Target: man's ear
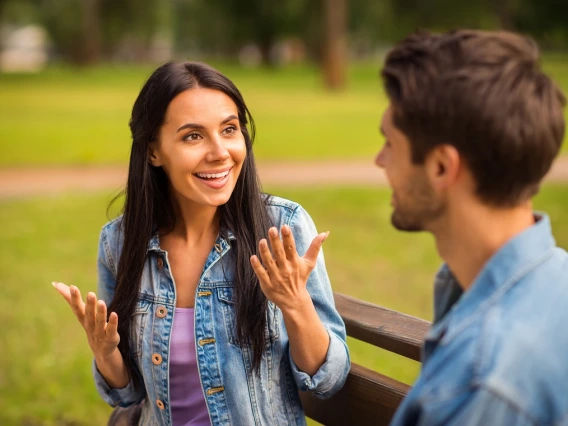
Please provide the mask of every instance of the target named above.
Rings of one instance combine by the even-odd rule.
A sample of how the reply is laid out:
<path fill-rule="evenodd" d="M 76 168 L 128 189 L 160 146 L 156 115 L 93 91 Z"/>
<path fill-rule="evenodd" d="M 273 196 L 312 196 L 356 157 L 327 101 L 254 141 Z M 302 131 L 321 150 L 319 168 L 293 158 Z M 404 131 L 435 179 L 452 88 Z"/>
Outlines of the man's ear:
<path fill-rule="evenodd" d="M 159 167 L 162 166 L 162 162 L 159 153 L 157 149 L 157 142 L 153 141 L 149 143 L 148 150 L 148 160 L 151 165 L 155 167 Z"/>
<path fill-rule="evenodd" d="M 441 190 L 447 189 L 455 183 L 458 179 L 460 174 L 460 170 L 463 166 L 461 156 L 454 146 L 447 144 L 442 144 L 434 148 L 426 157 L 426 165 L 427 173 L 431 183 L 437 188 Z"/>

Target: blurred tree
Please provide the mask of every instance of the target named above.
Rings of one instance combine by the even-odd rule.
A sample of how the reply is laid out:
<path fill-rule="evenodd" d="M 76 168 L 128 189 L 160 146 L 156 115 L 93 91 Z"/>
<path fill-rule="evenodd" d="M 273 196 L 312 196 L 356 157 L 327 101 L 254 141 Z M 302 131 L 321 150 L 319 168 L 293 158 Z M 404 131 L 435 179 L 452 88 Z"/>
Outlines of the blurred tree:
<path fill-rule="evenodd" d="M 568 1 L 564 0 L 523 0 L 520 6 L 517 10 L 514 19 L 514 25 L 519 30 L 530 34 L 540 41 L 543 47 L 548 48 L 566 48 L 568 45 Z"/>
<path fill-rule="evenodd" d="M 188 49 L 199 51 L 209 50 L 231 56 L 236 57 L 240 48 L 248 44 L 254 44 L 259 48 L 261 55 L 261 60 L 264 65 L 274 65 L 275 58 L 271 56 L 273 46 L 281 39 L 290 36 L 302 37 L 308 30 L 311 4 L 310 0 L 288 0 L 284 1 L 262 0 L 174 0 L 174 28 L 176 45 L 183 50 Z"/>
<path fill-rule="evenodd" d="M 337 90 L 341 89 L 345 86 L 347 59 L 347 27 L 347 0 L 324 0 L 325 30 L 323 35 L 324 43 L 324 56 L 323 69 L 324 81 L 327 88 L 333 90 Z"/>
<path fill-rule="evenodd" d="M 100 0 L 84 0 L 82 15 L 82 47 L 79 59 L 81 64 L 86 65 L 99 62 L 101 55 L 101 35 L 100 20 L 102 1 Z"/>
<path fill-rule="evenodd" d="M 129 50 L 127 57 L 134 60 L 146 60 L 154 35 L 161 29 L 167 28 L 170 24 L 168 12 L 169 0 L 145 0 L 142 7 L 139 1 L 127 0 L 0 0 L 0 19 L 14 24 L 37 23 L 45 27 L 51 40 L 55 56 L 75 64 L 87 65 L 94 64 L 104 57 L 112 58 L 118 50 L 124 47 Z"/>
<path fill-rule="evenodd" d="M 91 64 L 102 58 L 139 61 L 148 60 L 157 36 L 172 34 L 177 52 L 236 58 L 244 45 L 253 44 L 258 47 L 264 64 L 275 64 L 273 45 L 284 39 L 293 38 L 304 40 L 309 56 L 325 67 L 328 82 L 334 79 L 341 80 L 341 71 L 336 71 L 336 77 L 331 77 L 331 69 L 341 70 L 338 57 L 347 57 L 347 48 L 341 47 L 349 44 L 349 55 L 368 56 L 382 44 L 386 45 L 419 28 L 440 31 L 458 27 L 515 29 L 532 35 L 546 47 L 560 48 L 568 46 L 568 0 L 483 0 L 479 1 L 451 0 L 209 0 L 0 0 L 0 24 L 23 25 L 37 22 L 45 27 L 51 39 L 54 56 L 75 63 Z"/>

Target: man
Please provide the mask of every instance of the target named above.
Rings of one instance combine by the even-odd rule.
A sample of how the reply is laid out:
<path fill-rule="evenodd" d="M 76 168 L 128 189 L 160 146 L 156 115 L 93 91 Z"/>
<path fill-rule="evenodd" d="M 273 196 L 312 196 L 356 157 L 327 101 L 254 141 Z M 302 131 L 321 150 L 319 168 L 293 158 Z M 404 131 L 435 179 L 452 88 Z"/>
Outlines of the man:
<path fill-rule="evenodd" d="M 392 425 L 568 425 L 568 254 L 555 246 L 548 217 L 532 211 L 531 200 L 559 151 L 564 134 L 564 96 L 538 66 L 538 50 L 534 42 L 516 34 L 460 30 L 440 35 L 417 33 L 402 41 L 388 54 L 382 74 L 390 104 L 383 117 L 381 128 L 387 141 L 375 160 L 385 171 L 392 188 L 392 223 L 398 229 L 408 231 L 428 231 L 434 235 L 438 252 L 445 262 L 435 280 L 435 319 L 424 345 L 421 375 L 395 415 Z"/>

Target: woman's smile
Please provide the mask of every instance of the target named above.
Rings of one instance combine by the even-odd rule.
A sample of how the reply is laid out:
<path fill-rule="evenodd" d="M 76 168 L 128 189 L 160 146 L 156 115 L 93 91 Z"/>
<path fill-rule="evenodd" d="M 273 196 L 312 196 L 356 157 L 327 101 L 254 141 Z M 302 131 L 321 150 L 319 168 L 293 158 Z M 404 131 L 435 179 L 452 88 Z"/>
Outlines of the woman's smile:
<path fill-rule="evenodd" d="M 209 187 L 214 189 L 218 189 L 222 188 L 226 185 L 229 180 L 233 166 L 218 170 L 214 170 L 202 172 L 198 172 L 192 175 L 195 177 L 203 184 Z"/>

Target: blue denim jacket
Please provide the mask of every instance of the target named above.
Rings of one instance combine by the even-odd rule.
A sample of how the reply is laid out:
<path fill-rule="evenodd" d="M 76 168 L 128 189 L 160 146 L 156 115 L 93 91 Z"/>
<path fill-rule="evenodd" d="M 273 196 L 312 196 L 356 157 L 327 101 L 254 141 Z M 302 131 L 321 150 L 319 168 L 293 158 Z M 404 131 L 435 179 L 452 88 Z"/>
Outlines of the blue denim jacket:
<path fill-rule="evenodd" d="M 435 322 L 425 341 L 421 374 L 415 385 L 399 408 L 391 425 L 453 425 L 457 426 L 482 425 L 495 426 L 544 425 L 568 425 L 568 279 L 568 253 L 555 246 L 548 217 L 540 216 L 537 223 L 512 239 L 489 260 L 477 277 L 469 291 L 463 293 L 447 266 L 443 266 L 435 281 Z"/>
<path fill-rule="evenodd" d="M 269 301 L 266 333 L 267 343 L 259 374 L 251 372 L 252 352 L 250 347 L 237 345 L 235 337 L 235 315 L 233 274 L 235 261 L 231 246 L 235 237 L 231 233 L 227 240 L 219 237 L 207 259 L 196 290 L 195 307 L 195 335 L 198 369 L 212 425 L 305 425 L 305 418 L 297 390 L 310 391 L 322 398 L 328 397 L 341 388 L 347 376 L 350 366 L 344 323 L 335 308 L 333 296 L 322 252 L 308 280 L 307 287 L 319 316 L 330 336 L 330 343 L 325 362 L 313 376 L 300 371 L 294 363 L 289 352 L 289 343 L 281 311 Z M 145 399 L 140 425 L 172 425 L 172 420 L 169 402 L 169 345 L 176 302 L 175 288 L 166 251 L 160 249 L 158 237 L 153 237 L 149 244 L 137 306 L 132 318 L 131 349 L 138 369 L 144 381 L 144 388 L 135 392 L 132 382 L 122 389 L 110 389 L 93 362 L 93 371 L 98 391 L 106 402 L 113 406 L 127 406 Z M 113 297 L 123 238 L 120 217 L 103 227 L 100 239 L 98 266 L 99 282 L 97 295 L 109 305 Z M 279 228 L 286 223 L 291 227 L 299 253 L 303 254 L 317 233 L 313 221 L 305 210 L 296 203 L 273 196 L 269 204 L 269 213 L 274 225 Z"/>

